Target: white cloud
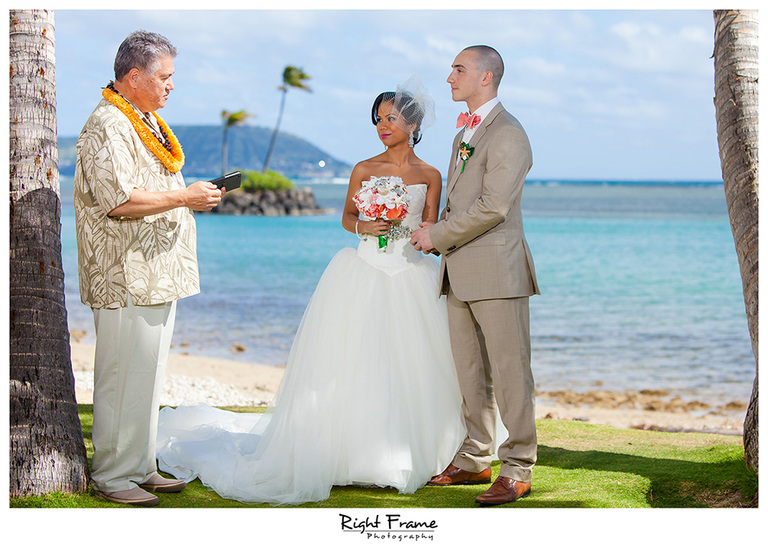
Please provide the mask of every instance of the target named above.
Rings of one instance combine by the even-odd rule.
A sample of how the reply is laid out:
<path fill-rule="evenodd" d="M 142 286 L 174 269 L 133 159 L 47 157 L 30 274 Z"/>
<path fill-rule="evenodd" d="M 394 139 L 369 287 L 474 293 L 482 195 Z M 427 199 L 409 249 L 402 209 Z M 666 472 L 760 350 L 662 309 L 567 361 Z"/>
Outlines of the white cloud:
<path fill-rule="evenodd" d="M 518 63 L 519 69 L 533 73 L 537 73 L 546 76 L 552 76 L 566 73 L 568 71 L 568 67 L 563 62 L 550 60 L 539 56 L 522 59 Z"/>
<path fill-rule="evenodd" d="M 625 21 L 611 27 L 611 32 L 618 40 L 615 47 L 606 58 L 618 66 L 629 69 L 656 73 L 667 72 L 675 72 L 683 74 L 701 73 L 703 67 L 712 65 L 706 56 L 696 54 L 709 44 L 711 50 L 712 37 L 705 39 L 706 33 L 705 28 L 688 26 L 677 28 L 673 25 L 666 25 L 663 29 L 659 24 Z"/>
<path fill-rule="evenodd" d="M 218 123 L 222 108 L 244 108 L 258 115 L 253 124 L 273 127 L 280 98 L 276 90 L 286 63 L 303 67 L 312 77 L 313 94 L 290 94 L 283 128 L 324 147 L 331 155 L 354 162 L 381 149 L 367 115 L 377 93 L 391 88 L 418 73 L 436 100 L 438 123 L 428 130 L 419 148 L 424 159 L 444 168 L 445 152 L 455 131 L 451 120 L 464 106 L 451 101 L 446 81 L 454 56 L 465 46 L 484 42 L 497 48 L 505 59 L 506 73 L 500 94 L 506 106 L 527 124 L 526 129 L 537 136 L 537 157 L 558 157 L 558 151 L 550 148 L 566 140 L 570 146 L 615 147 L 617 142 L 605 141 L 605 134 L 638 133 L 648 142 L 665 116 L 675 117 L 680 140 L 687 131 L 709 131 L 714 124 L 712 109 L 712 18 L 710 12 L 651 11 L 443 10 L 337 11 L 278 10 L 96 11 L 57 11 L 57 92 L 60 134 L 76 135 L 97 100 L 98 89 L 110 79 L 115 49 L 128 33 L 140 27 L 163 33 L 178 47 L 176 90 L 164 113 L 171 124 Z M 702 157 L 680 158 L 680 170 L 701 172 Z M 669 135 L 654 135 L 657 147 L 672 147 Z M 557 165 L 537 163 L 537 169 L 556 169 Z M 658 175 L 685 178 L 675 172 Z M 333 126 L 329 127 L 328 112 L 333 114 Z"/>

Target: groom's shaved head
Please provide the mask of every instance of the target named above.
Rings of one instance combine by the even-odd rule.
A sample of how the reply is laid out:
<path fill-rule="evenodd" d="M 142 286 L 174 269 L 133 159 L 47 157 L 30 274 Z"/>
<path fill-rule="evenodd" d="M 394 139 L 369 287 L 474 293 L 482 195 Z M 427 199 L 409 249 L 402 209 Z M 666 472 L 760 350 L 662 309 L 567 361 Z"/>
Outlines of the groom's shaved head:
<path fill-rule="evenodd" d="M 497 91 L 504 72 L 504 63 L 499 53 L 493 47 L 482 45 L 466 47 L 463 51 L 470 51 L 475 52 L 478 68 L 482 72 L 492 72 L 493 75 L 492 84 Z"/>

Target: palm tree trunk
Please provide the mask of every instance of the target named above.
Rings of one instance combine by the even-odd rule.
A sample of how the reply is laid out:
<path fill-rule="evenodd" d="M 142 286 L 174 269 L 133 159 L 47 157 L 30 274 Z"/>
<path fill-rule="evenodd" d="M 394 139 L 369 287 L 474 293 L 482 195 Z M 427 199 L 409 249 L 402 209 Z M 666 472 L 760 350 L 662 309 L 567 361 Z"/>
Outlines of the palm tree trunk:
<path fill-rule="evenodd" d="M 714 14 L 715 24 L 714 64 L 715 68 L 715 101 L 719 149 L 727 204 L 741 273 L 746 311 L 753 352 L 758 370 L 758 180 L 758 20 L 756 11 L 716 10 Z M 757 473 L 758 465 L 758 385 L 756 376 L 745 420 L 743 437 L 746 464 Z"/>
<path fill-rule="evenodd" d="M 9 278 L 10 282 L 10 395 L 9 400 L 10 442 L 10 497 L 40 495 L 56 491 L 84 492 L 88 485 L 87 459 L 75 396 L 65 301 L 60 235 L 61 231 L 56 124 L 54 19 L 51 10 L 10 10 L 10 238 Z"/>
<path fill-rule="evenodd" d="M 284 93 L 281 99 L 281 104 L 279 113 L 275 129 L 273 133 L 268 151 L 263 168 L 263 172 L 266 173 L 269 167 L 279 130 L 284 109 L 285 102 L 287 93 L 287 87 L 281 91 Z"/>

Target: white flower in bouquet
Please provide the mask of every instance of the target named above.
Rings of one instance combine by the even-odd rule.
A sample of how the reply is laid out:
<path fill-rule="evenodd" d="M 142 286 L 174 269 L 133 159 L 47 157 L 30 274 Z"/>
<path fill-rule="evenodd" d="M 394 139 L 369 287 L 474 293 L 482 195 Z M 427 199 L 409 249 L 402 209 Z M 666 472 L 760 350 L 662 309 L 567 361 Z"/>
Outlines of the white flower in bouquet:
<path fill-rule="evenodd" d="M 367 181 L 363 181 L 362 186 L 353 196 L 356 206 L 360 213 L 372 219 L 383 219 L 389 221 L 402 220 L 408 212 L 409 203 L 412 197 L 408 192 L 406 186 L 399 177 L 372 177 Z M 379 236 L 379 248 L 386 248 L 388 241 L 388 236 Z"/>

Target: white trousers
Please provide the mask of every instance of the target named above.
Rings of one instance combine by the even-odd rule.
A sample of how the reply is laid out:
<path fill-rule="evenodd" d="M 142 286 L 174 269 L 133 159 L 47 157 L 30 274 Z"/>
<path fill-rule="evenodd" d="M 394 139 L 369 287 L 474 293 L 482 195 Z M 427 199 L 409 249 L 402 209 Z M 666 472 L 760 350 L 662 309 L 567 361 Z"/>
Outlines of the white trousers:
<path fill-rule="evenodd" d="M 176 302 L 147 306 L 134 306 L 129 299 L 127 306 L 119 309 L 93 309 L 96 334 L 94 377 L 92 442 L 94 447 L 91 476 L 95 489 L 105 492 L 111 492 L 131 489 L 144 482 L 156 469 L 155 449 L 159 403 L 175 320 Z"/>

